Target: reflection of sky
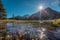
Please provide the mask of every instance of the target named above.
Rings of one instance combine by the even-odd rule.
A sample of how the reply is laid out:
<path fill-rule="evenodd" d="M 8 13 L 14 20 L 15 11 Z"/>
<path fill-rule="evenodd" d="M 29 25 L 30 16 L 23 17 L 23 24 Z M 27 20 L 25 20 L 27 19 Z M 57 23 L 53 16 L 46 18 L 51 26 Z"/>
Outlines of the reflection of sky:
<path fill-rule="evenodd" d="M 34 36 L 38 36 L 38 33 L 39 35 L 41 31 L 40 28 L 35 28 L 31 23 L 25 24 L 24 23 L 14 24 L 15 27 L 14 28 L 12 23 L 7 23 L 7 27 L 8 33 L 12 33 L 16 32 L 20 33 L 23 32 Z"/>
<path fill-rule="evenodd" d="M 34 36 L 34 37 L 41 37 L 41 35 L 40 34 L 42 33 L 42 36 L 46 35 L 45 37 L 50 37 L 51 36 L 54 37 L 55 36 L 56 38 L 60 38 L 60 29 L 54 30 L 54 31 L 49 32 L 47 29 L 45 31 L 42 31 L 42 29 L 40 29 L 39 27 L 36 27 L 30 23 L 16 23 L 14 24 L 14 27 L 12 23 L 7 23 L 7 30 L 9 31 L 7 33 L 12 34 L 12 33 L 19 33 L 19 34 L 25 33 Z M 54 33 L 54 36 L 51 35 Z M 43 32 L 43 33 L 42 32 Z"/>

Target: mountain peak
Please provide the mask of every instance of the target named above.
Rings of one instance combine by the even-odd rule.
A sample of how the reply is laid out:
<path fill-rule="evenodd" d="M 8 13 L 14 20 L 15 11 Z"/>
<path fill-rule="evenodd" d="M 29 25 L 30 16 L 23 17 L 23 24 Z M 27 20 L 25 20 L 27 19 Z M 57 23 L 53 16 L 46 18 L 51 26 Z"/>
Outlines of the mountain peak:
<path fill-rule="evenodd" d="M 45 10 L 49 10 L 47 11 L 52 10 L 54 10 L 49 7 L 44 9 Z"/>
<path fill-rule="evenodd" d="M 41 18 L 42 20 L 53 19 L 60 17 L 60 14 L 56 11 L 48 7 L 49 8 L 44 8 L 46 9 L 42 10 L 41 14 Z M 40 17 L 40 11 L 38 11 L 38 12 L 33 14 L 33 15 L 30 16 L 31 19 L 39 19 Z"/>
<path fill-rule="evenodd" d="M 53 8 L 47 7 L 49 8 L 45 8 L 44 10 L 54 12 L 52 11 L 56 12 L 58 11 L 51 9 Z"/>

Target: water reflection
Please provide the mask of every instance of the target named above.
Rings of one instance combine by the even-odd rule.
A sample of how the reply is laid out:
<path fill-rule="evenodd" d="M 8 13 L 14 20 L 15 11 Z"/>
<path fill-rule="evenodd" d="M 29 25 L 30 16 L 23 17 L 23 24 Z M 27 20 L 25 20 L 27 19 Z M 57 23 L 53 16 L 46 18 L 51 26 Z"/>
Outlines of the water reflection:
<path fill-rule="evenodd" d="M 49 30 L 47 29 L 48 25 L 41 25 L 37 23 L 6 23 L 8 24 L 4 24 L 5 30 L 4 28 L 4 32 L 2 32 L 4 35 L 4 40 L 60 40 L 60 29 L 58 28 L 55 29 L 57 30 Z M 5 35 L 4 33 L 5 31 Z M 43 26 L 44 26 L 44 27 L 43 28 Z M 50 27 L 50 26 L 49 25 L 49 27 Z M 3 38 L 3 37 L 2 36 L 2 38 Z"/>
<path fill-rule="evenodd" d="M 37 34 L 40 34 L 41 31 L 39 27 L 35 28 L 37 27 L 33 27 L 35 26 L 31 24 L 33 23 L 15 23 L 13 26 L 13 23 L 7 23 L 7 29 L 9 34 L 16 33 L 18 32 L 19 34 L 23 33 L 31 35 L 36 37 L 40 36 Z"/>
<path fill-rule="evenodd" d="M 26 37 L 26 40 L 27 40 L 27 38 L 30 38 L 30 39 L 37 38 L 40 40 L 41 39 L 41 40 L 48 40 L 48 39 L 55 40 L 55 38 L 57 39 L 56 33 L 57 34 L 59 35 L 57 31 L 54 30 L 53 31 L 49 31 L 45 28 L 38 26 L 39 24 L 38 24 L 37 23 L 35 24 L 35 23 L 14 23 L 14 24 L 13 23 L 7 23 L 7 29 L 8 31 L 7 31 L 8 34 L 15 34 L 16 33 L 16 34 L 19 34 L 19 37 L 22 37 L 22 39 L 21 40 L 24 39 L 25 40 Z M 36 24 L 37 26 L 35 26 Z M 45 25 L 46 26 L 46 25 Z M 60 31 L 59 32 L 60 32 Z M 57 33 L 56 32 L 57 32 Z M 53 35 L 52 35 L 53 34 Z M 22 37 L 23 36 L 23 37 Z M 24 37 L 24 38 L 23 38 Z M 59 37 L 58 38 L 59 38 Z"/>

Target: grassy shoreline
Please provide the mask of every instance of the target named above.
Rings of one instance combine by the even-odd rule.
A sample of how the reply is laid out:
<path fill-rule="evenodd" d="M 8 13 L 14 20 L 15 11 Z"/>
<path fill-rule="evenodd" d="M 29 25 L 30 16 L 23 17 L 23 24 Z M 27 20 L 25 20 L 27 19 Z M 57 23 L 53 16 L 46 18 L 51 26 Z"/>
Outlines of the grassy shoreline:
<path fill-rule="evenodd" d="M 54 20 L 41 20 L 43 21 L 39 20 L 0 20 L 0 22 L 51 22 L 55 24 L 56 24 L 60 23 L 60 19 L 56 19 Z"/>

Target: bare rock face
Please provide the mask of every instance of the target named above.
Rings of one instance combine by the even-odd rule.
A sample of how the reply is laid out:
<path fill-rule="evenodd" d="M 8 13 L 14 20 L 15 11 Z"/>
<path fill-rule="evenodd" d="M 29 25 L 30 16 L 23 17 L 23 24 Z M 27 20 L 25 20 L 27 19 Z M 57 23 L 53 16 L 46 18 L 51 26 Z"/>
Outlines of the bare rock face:
<path fill-rule="evenodd" d="M 39 20 L 41 16 L 42 21 L 43 20 L 54 19 L 59 18 L 60 17 L 60 13 L 48 7 L 48 8 L 45 9 L 36 13 L 35 13 L 29 17 L 31 18 L 29 19 L 32 19 Z"/>

